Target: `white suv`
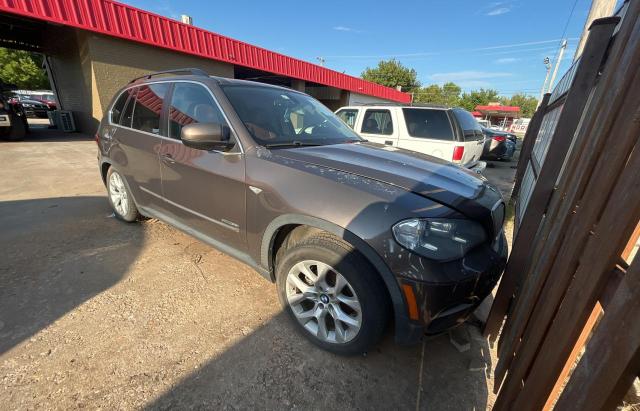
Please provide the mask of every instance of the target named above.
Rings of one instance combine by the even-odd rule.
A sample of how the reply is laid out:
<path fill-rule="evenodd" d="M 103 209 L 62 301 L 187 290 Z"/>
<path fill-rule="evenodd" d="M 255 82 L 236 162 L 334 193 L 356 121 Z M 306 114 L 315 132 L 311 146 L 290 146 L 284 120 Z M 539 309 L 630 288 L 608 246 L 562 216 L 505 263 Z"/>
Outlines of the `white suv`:
<path fill-rule="evenodd" d="M 479 161 L 483 151 L 484 135 L 476 119 L 465 109 L 431 106 L 383 105 L 375 105 L 350 106 L 341 108 L 335 112 L 346 124 L 367 140 L 427 154 L 450 161 L 480 172 L 486 167 L 486 163 Z"/>

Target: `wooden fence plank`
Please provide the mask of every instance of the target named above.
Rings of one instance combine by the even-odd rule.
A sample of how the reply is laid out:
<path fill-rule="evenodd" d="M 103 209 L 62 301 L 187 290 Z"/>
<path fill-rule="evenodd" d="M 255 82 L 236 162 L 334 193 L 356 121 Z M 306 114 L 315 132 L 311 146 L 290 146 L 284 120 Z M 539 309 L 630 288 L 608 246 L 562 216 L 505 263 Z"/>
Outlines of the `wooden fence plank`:
<path fill-rule="evenodd" d="M 587 347 L 584 355 L 578 364 L 556 405 L 557 410 L 613 410 L 620 402 L 640 370 L 640 322 L 637 317 L 640 310 L 640 259 L 635 259 L 622 281 Z"/>
<path fill-rule="evenodd" d="M 511 199 L 516 198 L 526 169 L 527 164 L 530 158 L 533 147 L 540 128 L 551 93 L 546 93 L 540 103 L 530 122 L 524 137 L 523 140 L 519 158 L 514 182 L 514 186 L 512 190 Z"/>
<path fill-rule="evenodd" d="M 588 42 L 579 67 L 574 79 L 574 85 L 569 91 L 551 142 L 553 149 L 548 152 L 542 169 L 515 237 L 511 254 L 501 281 L 485 327 L 485 333 L 495 339 L 495 335 L 517 288 L 520 284 L 528 265 L 532 250 L 531 245 L 554 188 L 558 174 L 562 167 L 563 161 L 570 146 L 577 126 L 596 78 L 608 45 L 615 24 L 595 24 L 592 28 Z"/>

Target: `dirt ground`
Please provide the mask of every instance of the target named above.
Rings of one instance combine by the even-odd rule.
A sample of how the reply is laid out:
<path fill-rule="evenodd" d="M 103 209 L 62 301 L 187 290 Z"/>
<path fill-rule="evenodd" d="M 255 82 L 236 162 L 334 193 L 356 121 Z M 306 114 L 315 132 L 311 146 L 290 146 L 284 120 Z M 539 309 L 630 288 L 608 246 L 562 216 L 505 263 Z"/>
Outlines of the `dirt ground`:
<path fill-rule="evenodd" d="M 366 409 L 485 410 L 493 404 L 491 365 L 496 356 L 474 326 L 466 325 L 459 330 L 469 335 L 470 350 L 459 352 L 445 334 L 408 347 L 395 345 L 390 332 L 379 346 L 365 356 L 344 359 L 319 350 L 298 335 L 281 312 L 273 285 L 243 264 L 156 220 L 126 225 L 112 217 L 96 164 L 96 148 L 92 138 L 43 130 L 37 130 L 22 143 L 0 142 L 0 400 L 3 409 L 64 409 L 87 408 L 124 409 Z M 506 162 L 487 170 L 487 178 L 508 181 L 515 171 Z"/>

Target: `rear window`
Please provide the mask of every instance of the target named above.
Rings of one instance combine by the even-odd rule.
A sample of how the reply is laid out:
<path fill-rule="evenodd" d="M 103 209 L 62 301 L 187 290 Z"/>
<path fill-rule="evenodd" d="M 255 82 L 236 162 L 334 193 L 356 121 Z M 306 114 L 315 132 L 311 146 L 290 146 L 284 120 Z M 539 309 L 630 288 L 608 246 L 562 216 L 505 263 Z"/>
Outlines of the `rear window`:
<path fill-rule="evenodd" d="M 358 110 L 354 109 L 344 109 L 340 110 L 336 113 L 338 117 L 346 123 L 350 128 L 354 129 L 355 125 L 356 117 L 357 119 Z"/>
<path fill-rule="evenodd" d="M 125 92 L 120 95 L 120 96 L 113 106 L 111 111 L 111 115 L 110 119 L 112 124 L 118 124 L 126 103 L 129 94 Z"/>
<path fill-rule="evenodd" d="M 162 112 L 163 102 L 169 87 L 169 83 L 160 83 L 140 86 L 135 98 L 135 104 L 132 123 L 132 128 L 142 131 L 155 134 L 160 134 L 160 117 Z"/>
<path fill-rule="evenodd" d="M 452 127 L 446 111 L 442 110 L 423 109 L 413 108 L 403 108 L 403 112 L 408 132 L 411 137 L 434 139 L 451 141 L 454 137 Z"/>
<path fill-rule="evenodd" d="M 462 129 L 465 141 L 474 140 L 479 140 L 483 138 L 482 130 L 476 118 L 471 115 L 468 111 L 461 109 L 454 109 L 452 110 Z"/>
<path fill-rule="evenodd" d="M 135 95 L 138 89 L 136 86 L 135 88 L 131 88 L 126 90 L 123 94 L 131 97 L 126 105 L 123 113 L 120 118 L 120 125 L 128 127 L 131 127 L 134 105 L 135 107 Z"/>
<path fill-rule="evenodd" d="M 389 135 L 393 134 L 393 124 L 390 111 L 388 110 L 367 110 L 365 113 L 361 129 L 361 133 Z"/>

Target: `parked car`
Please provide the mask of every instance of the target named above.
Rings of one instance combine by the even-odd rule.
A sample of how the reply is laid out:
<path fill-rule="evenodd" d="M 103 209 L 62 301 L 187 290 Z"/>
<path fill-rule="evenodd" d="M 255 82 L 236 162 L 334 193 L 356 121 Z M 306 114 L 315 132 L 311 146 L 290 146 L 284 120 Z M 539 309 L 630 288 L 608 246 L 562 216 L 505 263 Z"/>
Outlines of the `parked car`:
<path fill-rule="evenodd" d="M 33 94 L 29 96 L 32 98 L 30 99 L 36 100 L 45 104 L 46 104 L 49 110 L 55 110 L 57 107 L 56 99 L 54 94 Z"/>
<path fill-rule="evenodd" d="M 336 111 L 337 115 L 363 138 L 375 142 L 395 147 L 407 149 L 437 157 L 469 168 L 479 173 L 485 168 L 486 163 L 479 161 L 482 154 L 484 139 L 482 131 L 475 118 L 466 110 L 459 108 L 450 108 L 430 106 L 384 105 L 345 106 Z"/>
<path fill-rule="evenodd" d="M 486 159 L 503 160 L 508 160 L 512 159 L 515 152 L 516 146 L 517 138 L 514 134 L 506 132 L 486 128 L 482 128 L 486 138 L 482 158 Z"/>
<path fill-rule="evenodd" d="M 477 119 L 477 121 L 480 125 L 481 126 L 485 128 L 491 128 L 491 122 L 489 120 Z"/>
<path fill-rule="evenodd" d="M 10 99 L 6 95 L 5 84 L 0 83 L 0 138 L 13 141 L 22 140 L 28 131 L 28 125 L 25 113 L 20 102 L 10 102 Z"/>
<path fill-rule="evenodd" d="M 49 106 L 45 103 L 36 99 L 32 98 L 31 95 L 16 95 L 17 99 L 23 107 L 26 114 L 29 117 L 48 118 L 47 113 L 49 110 Z"/>
<path fill-rule="evenodd" d="M 493 289 L 506 264 L 507 245 L 503 230 L 505 207 L 500 193 L 479 175 L 443 160 L 412 151 L 363 140 L 320 102 L 301 92 L 267 84 L 207 76 L 203 71 L 190 69 L 188 75 L 156 73 L 132 81 L 114 96 L 96 134 L 99 168 L 116 218 L 133 223 L 140 215 L 157 218 L 250 265 L 275 285 L 284 310 L 302 334 L 324 349 L 342 355 L 362 353 L 378 341 L 392 317 L 397 342 L 416 342 L 425 332 L 438 333 L 463 322 Z"/>

